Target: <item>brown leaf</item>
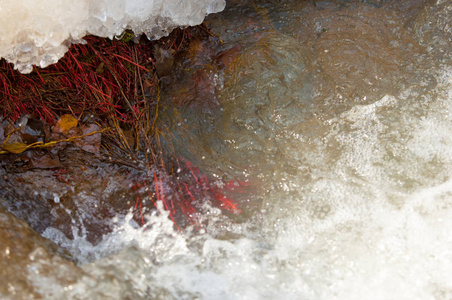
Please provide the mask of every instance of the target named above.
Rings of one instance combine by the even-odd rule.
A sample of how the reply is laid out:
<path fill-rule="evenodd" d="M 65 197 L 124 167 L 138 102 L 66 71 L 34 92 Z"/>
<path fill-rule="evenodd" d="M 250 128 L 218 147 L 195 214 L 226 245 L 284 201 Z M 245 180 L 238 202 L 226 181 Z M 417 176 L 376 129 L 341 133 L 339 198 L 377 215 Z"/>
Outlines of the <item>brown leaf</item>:
<path fill-rule="evenodd" d="M 77 126 L 78 122 L 72 115 L 66 114 L 62 116 L 61 116 L 52 130 L 55 132 L 66 134 L 72 128 Z"/>
<path fill-rule="evenodd" d="M 154 54 L 155 60 L 154 65 L 158 75 L 161 77 L 169 75 L 171 72 L 174 60 L 173 54 L 173 50 L 167 50 L 155 44 L 154 49 Z"/>
<path fill-rule="evenodd" d="M 35 136 L 31 135 L 27 133 L 22 133 L 21 136 L 22 141 L 27 144 L 32 144 L 37 142 L 38 140 L 39 139 Z"/>
<path fill-rule="evenodd" d="M 92 154 L 96 154 L 98 153 L 100 149 L 101 138 L 101 134 L 102 133 L 98 132 L 88 136 L 85 136 L 81 139 L 74 140 L 74 144 L 78 147 L 87 152 L 94 153 Z M 83 132 L 83 135 L 86 135 L 95 132 L 99 130 L 99 126 L 94 124 L 89 124 L 91 125 L 82 127 Z"/>
<path fill-rule="evenodd" d="M 62 167 L 62 165 L 58 157 L 59 156 L 54 156 L 54 157 L 49 154 L 45 154 L 43 155 L 42 153 L 33 151 L 28 153 L 28 158 L 29 156 L 30 160 L 29 168 L 36 168 L 43 169 L 58 168 Z"/>
<path fill-rule="evenodd" d="M 96 69 L 96 73 L 101 74 L 105 73 L 104 72 L 104 66 L 105 66 L 104 62 L 101 62 Z"/>
<path fill-rule="evenodd" d="M 75 127 L 71 128 L 67 133 L 66 136 L 67 138 L 76 137 L 83 135 L 84 133 L 83 129 L 79 127 Z"/>
<path fill-rule="evenodd" d="M 49 148 L 49 151 L 53 154 L 55 154 L 62 150 L 66 147 L 67 143 L 65 142 L 60 142 L 56 144 L 53 147 Z M 57 133 L 53 132 L 51 135 L 49 140 L 52 141 L 57 141 L 61 139 L 61 137 L 59 133 Z"/>

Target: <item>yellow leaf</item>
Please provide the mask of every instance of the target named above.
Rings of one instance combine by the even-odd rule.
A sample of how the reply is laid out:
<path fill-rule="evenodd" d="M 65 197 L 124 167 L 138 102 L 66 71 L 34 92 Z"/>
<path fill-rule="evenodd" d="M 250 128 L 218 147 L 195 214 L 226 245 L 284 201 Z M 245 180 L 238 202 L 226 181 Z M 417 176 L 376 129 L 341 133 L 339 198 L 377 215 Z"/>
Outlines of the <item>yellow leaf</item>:
<path fill-rule="evenodd" d="M 78 122 L 72 115 L 66 114 L 62 116 L 61 116 L 59 120 L 57 122 L 53 130 L 55 132 L 59 132 L 65 134 L 72 128 L 77 126 Z"/>
<path fill-rule="evenodd" d="M 17 142 L 19 143 L 8 144 L 4 144 L 3 143 L 2 148 L 10 153 L 17 154 L 19 154 L 23 152 L 28 149 L 29 145 L 26 144 L 21 142 Z"/>

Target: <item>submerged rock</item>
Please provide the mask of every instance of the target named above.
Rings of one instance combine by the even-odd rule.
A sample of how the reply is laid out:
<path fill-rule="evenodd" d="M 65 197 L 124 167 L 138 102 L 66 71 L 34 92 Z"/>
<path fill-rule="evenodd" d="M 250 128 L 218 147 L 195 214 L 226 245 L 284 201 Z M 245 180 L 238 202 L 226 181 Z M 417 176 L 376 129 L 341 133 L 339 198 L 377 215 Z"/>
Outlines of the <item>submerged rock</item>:
<path fill-rule="evenodd" d="M 322 94 L 331 95 L 325 98 L 338 102 L 346 109 L 355 104 L 369 104 L 389 93 L 394 93 L 401 88 L 418 80 L 417 73 L 420 69 L 425 68 L 427 63 L 425 59 L 426 52 L 423 47 L 418 44 L 404 25 L 404 19 L 398 15 L 396 10 L 385 9 L 366 4 L 357 4 L 346 9 L 337 10 L 333 9 L 318 10 L 301 19 L 296 36 L 302 43 L 310 46 L 313 60 L 313 65 L 319 81 L 319 89 Z M 425 73 L 418 76 L 429 81 Z"/>
<path fill-rule="evenodd" d="M 242 52 L 226 77 L 224 87 L 220 94 L 223 113 L 217 128 L 218 135 L 223 138 L 225 146 L 218 150 L 232 162 L 244 169 L 259 170 L 266 170 L 271 173 L 271 166 L 280 164 L 287 141 L 291 132 L 299 130 L 303 123 L 312 116 L 311 109 L 314 92 L 310 74 L 307 65 L 307 51 L 298 41 L 291 37 L 274 31 L 270 31 L 262 36 L 255 44 L 249 47 Z"/>

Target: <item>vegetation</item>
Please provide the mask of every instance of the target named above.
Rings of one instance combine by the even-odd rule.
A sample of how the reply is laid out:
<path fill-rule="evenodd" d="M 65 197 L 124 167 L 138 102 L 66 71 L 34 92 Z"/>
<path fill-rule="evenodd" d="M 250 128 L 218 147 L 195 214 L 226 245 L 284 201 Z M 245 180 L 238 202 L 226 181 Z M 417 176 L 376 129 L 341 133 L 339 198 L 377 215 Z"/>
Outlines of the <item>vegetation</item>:
<path fill-rule="evenodd" d="M 164 159 L 161 154 L 160 140 L 163 134 L 156 125 L 159 111 L 160 91 L 159 75 L 156 66 L 156 49 L 172 49 L 176 51 L 186 49 L 191 38 L 205 36 L 211 34 L 205 25 L 175 30 L 170 36 L 157 41 L 150 41 L 143 37 L 136 37 L 127 31 L 123 36 L 113 40 L 91 36 L 85 37 L 86 43 L 73 45 L 59 62 L 45 69 L 36 68 L 31 74 L 21 74 L 4 60 L 0 60 L 0 128 L 3 132 L 0 154 L 4 156 L 11 155 L 19 155 L 26 151 L 40 151 L 62 144 L 79 142 L 81 150 L 99 154 L 98 141 L 92 137 L 102 135 L 101 150 L 130 166 L 130 160 L 144 162 L 150 175 L 137 181 L 135 189 L 151 185 L 149 197 L 154 205 L 156 200 L 162 200 L 172 219 L 180 211 L 194 221 L 196 211 L 192 203 L 197 195 L 195 189 L 204 189 L 219 199 L 219 205 L 232 212 L 238 212 L 236 205 L 210 183 L 208 179 L 187 161 L 180 162 L 179 158 Z M 30 140 L 24 139 L 25 133 L 15 137 L 21 131 L 20 120 L 25 117 L 42 122 L 47 129 L 43 137 Z M 182 182 L 176 181 L 171 188 L 174 194 L 167 200 L 163 192 L 163 181 L 182 167 L 191 178 Z M 143 201 L 136 200 L 135 206 L 143 223 Z M 70 121 L 64 124 L 62 118 Z M 93 123 L 97 127 L 88 127 Z"/>

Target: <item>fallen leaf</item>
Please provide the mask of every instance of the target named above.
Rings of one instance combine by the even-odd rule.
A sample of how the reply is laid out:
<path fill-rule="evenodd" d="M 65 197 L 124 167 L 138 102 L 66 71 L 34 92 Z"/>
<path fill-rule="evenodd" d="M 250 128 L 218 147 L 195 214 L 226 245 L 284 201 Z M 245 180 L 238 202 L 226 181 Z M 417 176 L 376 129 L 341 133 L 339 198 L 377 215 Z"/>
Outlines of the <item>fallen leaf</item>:
<path fill-rule="evenodd" d="M 52 130 L 55 132 L 66 134 L 72 128 L 77 126 L 78 122 L 72 115 L 66 114 L 64 115 L 62 115 L 55 125 Z"/>
<path fill-rule="evenodd" d="M 58 142 L 60 143 L 56 143 L 53 147 L 49 148 L 49 151 L 53 154 L 55 154 L 62 150 L 66 147 L 67 143 L 68 142 Z M 53 132 L 51 135 L 49 140 L 52 141 L 58 141 L 60 138 L 60 134 L 58 133 Z"/>
<path fill-rule="evenodd" d="M 84 134 L 83 129 L 79 127 L 74 127 L 72 128 L 66 133 L 66 137 L 69 138 L 76 137 L 80 136 Z"/>
<path fill-rule="evenodd" d="M 26 126 L 24 126 L 23 133 L 31 135 L 37 138 L 35 139 L 38 140 L 44 141 L 45 135 L 44 124 L 41 120 L 30 118 L 29 118 L 27 122 Z"/>
<path fill-rule="evenodd" d="M 101 62 L 96 69 L 96 73 L 101 74 L 105 73 L 104 72 L 104 66 L 105 66 L 104 62 Z"/>
<path fill-rule="evenodd" d="M 91 125 L 82 127 L 83 132 L 83 138 L 74 140 L 74 144 L 78 147 L 87 152 L 89 152 L 95 154 L 99 153 L 100 148 L 101 138 L 102 136 L 100 132 L 96 132 L 99 130 L 99 126 L 94 124 L 89 124 Z"/>
<path fill-rule="evenodd" d="M 27 144 L 32 144 L 38 141 L 38 138 L 35 136 L 31 135 L 27 133 L 22 133 L 21 136 L 22 143 L 23 142 Z"/>
<path fill-rule="evenodd" d="M 21 142 L 17 142 L 19 143 L 7 143 L 2 145 L 3 150 L 5 150 L 10 153 L 17 154 L 19 154 L 23 152 L 28 149 L 29 145 L 26 144 Z"/>
<path fill-rule="evenodd" d="M 59 156 L 52 156 L 49 154 L 42 153 L 39 151 L 32 151 L 27 154 L 30 159 L 30 162 L 28 167 L 29 169 L 36 168 L 43 169 L 58 168 L 62 167 L 62 165 L 58 157 Z"/>
<path fill-rule="evenodd" d="M 21 129 L 20 127 L 16 128 L 13 126 L 8 124 L 5 128 L 5 133 L 4 131 L 5 139 L 3 142 L 3 143 L 8 142 L 6 143 L 12 144 L 21 142 L 25 142 L 22 140 L 21 133 Z"/>
<path fill-rule="evenodd" d="M 167 50 L 155 44 L 154 49 L 154 54 L 155 60 L 154 65 L 158 75 L 161 77 L 169 75 L 171 72 L 174 60 L 173 54 L 173 50 Z"/>

